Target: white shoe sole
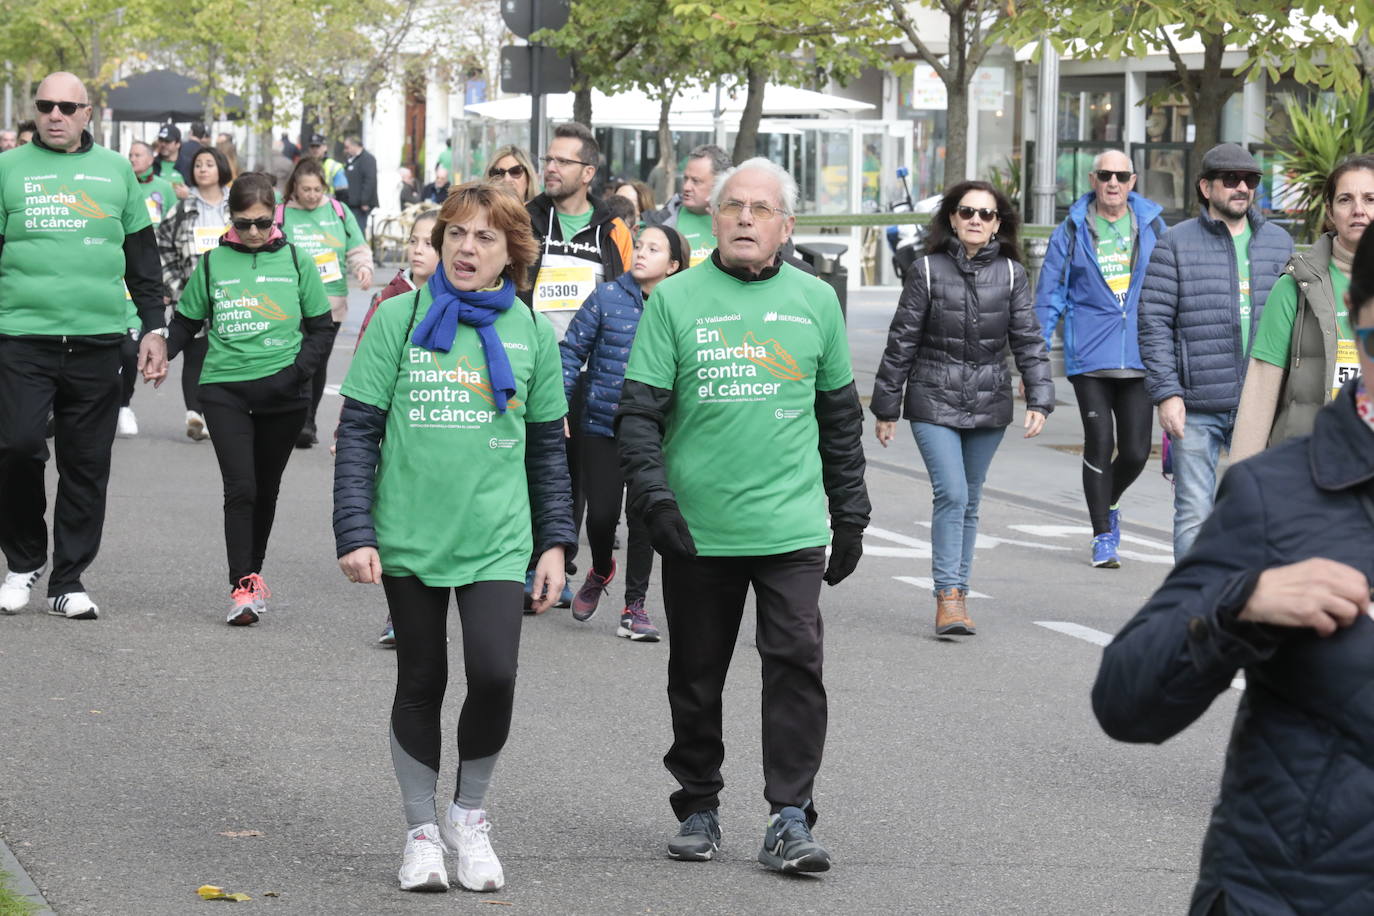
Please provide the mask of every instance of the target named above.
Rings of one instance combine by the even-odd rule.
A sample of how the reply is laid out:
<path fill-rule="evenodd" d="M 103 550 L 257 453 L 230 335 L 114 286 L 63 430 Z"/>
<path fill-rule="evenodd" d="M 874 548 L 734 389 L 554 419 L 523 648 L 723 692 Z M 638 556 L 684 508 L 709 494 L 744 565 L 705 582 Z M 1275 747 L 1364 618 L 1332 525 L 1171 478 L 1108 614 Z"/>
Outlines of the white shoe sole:
<path fill-rule="evenodd" d="M 496 892 L 504 888 L 505 883 L 503 873 L 496 876 L 479 880 L 464 876 L 460 867 L 457 879 L 458 885 L 465 890 L 482 893 Z"/>
<path fill-rule="evenodd" d="M 446 874 L 440 871 L 432 871 L 423 879 L 414 883 L 407 883 L 404 878 L 400 878 L 400 886 L 403 891 L 416 892 L 446 892 L 451 888 Z"/>

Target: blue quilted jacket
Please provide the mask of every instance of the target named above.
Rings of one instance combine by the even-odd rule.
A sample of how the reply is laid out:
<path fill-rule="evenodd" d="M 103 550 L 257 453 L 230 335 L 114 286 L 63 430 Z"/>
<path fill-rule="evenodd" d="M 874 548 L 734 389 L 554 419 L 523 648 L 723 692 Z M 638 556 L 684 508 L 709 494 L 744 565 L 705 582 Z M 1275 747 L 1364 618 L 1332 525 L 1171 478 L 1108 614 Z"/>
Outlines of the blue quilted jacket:
<path fill-rule="evenodd" d="M 1317 416 L 1313 435 L 1289 440 L 1229 469 L 1214 507 L 1192 548 L 1149 601 L 1105 649 L 1091 699 L 1096 716 L 1108 735 L 1123 741 L 1160 743 L 1185 729 L 1244 671 L 1244 691 L 1236 712 L 1219 793 L 1204 843 L 1190 914 L 1366 916 L 1374 912 L 1374 621 L 1360 613 L 1352 625 L 1322 639 L 1312 630 L 1237 621 L 1261 571 L 1319 556 L 1349 565 L 1374 582 L 1374 505 L 1366 511 L 1359 496 L 1374 479 L 1374 435 L 1356 414 L 1353 380 Z"/>
<path fill-rule="evenodd" d="M 1249 353 L 1242 352 L 1238 309 L 1239 291 L 1234 243 L 1226 225 L 1212 218 L 1204 208 L 1199 217 L 1176 224 L 1156 244 L 1146 273 L 1139 306 L 1139 349 L 1147 374 L 1147 391 L 1155 405 L 1173 396 L 1182 396 L 1187 409 L 1210 412 L 1230 411 L 1238 405 Z M 1267 296 L 1293 252 L 1292 238 L 1252 209 L 1249 217 L 1253 232 L 1249 245 L 1253 340 Z"/>
<path fill-rule="evenodd" d="M 566 394 L 571 400 L 583 364 L 587 367 L 586 402 L 582 424 L 583 432 L 596 436 L 614 438 L 613 421 L 619 402 L 630 351 L 644 307 L 644 299 L 637 281 L 627 271 L 614 281 L 600 284 L 588 297 L 574 317 L 560 345 Z"/>

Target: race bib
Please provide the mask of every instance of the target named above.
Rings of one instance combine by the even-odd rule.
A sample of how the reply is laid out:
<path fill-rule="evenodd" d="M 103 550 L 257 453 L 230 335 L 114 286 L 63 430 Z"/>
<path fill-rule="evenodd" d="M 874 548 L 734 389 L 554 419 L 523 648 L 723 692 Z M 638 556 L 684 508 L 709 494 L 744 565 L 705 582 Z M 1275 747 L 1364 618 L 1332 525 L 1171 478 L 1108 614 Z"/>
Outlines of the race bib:
<path fill-rule="evenodd" d="M 151 198 L 145 198 L 145 202 L 150 220 L 155 226 L 161 223 L 161 208 L 158 203 Z"/>
<path fill-rule="evenodd" d="M 577 310 L 594 290 L 596 283 L 595 269 L 591 264 L 587 266 L 545 267 L 539 271 L 534 292 L 534 306 L 537 311 Z"/>
<path fill-rule="evenodd" d="M 337 254 L 331 250 L 314 256 L 315 265 L 322 281 L 328 283 L 343 279 Z"/>
<path fill-rule="evenodd" d="M 217 247 L 224 232 L 224 227 L 197 227 L 193 229 L 195 252 L 202 255 Z"/>
<path fill-rule="evenodd" d="M 1337 344 L 1336 360 L 1332 383 L 1331 397 L 1334 399 L 1347 381 L 1360 375 L 1360 367 L 1356 342 L 1352 340 L 1340 339 Z"/>
<path fill-rule="evenodd" d="M 693 267 L 708 259 L 714 249 L 710 247 L 705 247 L 691 250 L 689 267 Z"/>

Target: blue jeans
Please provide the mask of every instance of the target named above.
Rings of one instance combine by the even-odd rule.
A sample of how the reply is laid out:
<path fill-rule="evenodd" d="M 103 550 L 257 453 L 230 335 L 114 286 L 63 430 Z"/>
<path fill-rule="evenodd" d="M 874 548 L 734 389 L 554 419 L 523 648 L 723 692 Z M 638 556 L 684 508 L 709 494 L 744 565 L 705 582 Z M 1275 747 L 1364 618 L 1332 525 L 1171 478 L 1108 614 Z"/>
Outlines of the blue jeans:
<path fill-rule="evenodd" d="M 932 577 L 936 593 L 952 587 L 967 590 L 976 539 L 981 490 L 993 457 L 1005 433 L 1005 427 L 970 429 L 958 429 L 912 420 L 913 433 L 930 477 L 933 495 L 932 540 Z"/>
<path fill-rule="evenodd" d="M 1229 450 L 1235 418 L 1235 411 L 1207 412 L 1187 410 L 1183 441 L 1170 441 L 1174 472 L 1174 554 L 1176 562 L 1182 559 L 1192 545 L 1202 524 L 1213 508 L 1216 486 L 1216 468 L 1222 446 Z"/>

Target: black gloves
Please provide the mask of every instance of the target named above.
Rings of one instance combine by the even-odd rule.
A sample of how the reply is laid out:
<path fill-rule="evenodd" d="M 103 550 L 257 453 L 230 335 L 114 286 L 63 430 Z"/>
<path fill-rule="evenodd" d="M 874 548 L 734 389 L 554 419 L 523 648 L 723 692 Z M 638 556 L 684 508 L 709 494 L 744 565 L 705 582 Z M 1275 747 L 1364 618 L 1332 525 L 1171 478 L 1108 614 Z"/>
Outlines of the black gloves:
<path fill-rule="evenodd" d="M 661 555 L 696 556 L 696 549 L 693 537 L 675 501 L 671 500 L 663 500 L 653 505 L 647 512 L 646 521 L 651 542 L 654 548 Z"/>
<path fill-rule="evenodd" d="M 835 586 L 846 578 L 856 569 L 863 552 L 863 528 L 849 525 L 840 525 L 833 530 L 830 559 L 822 579 L 830 586 Z"/>

